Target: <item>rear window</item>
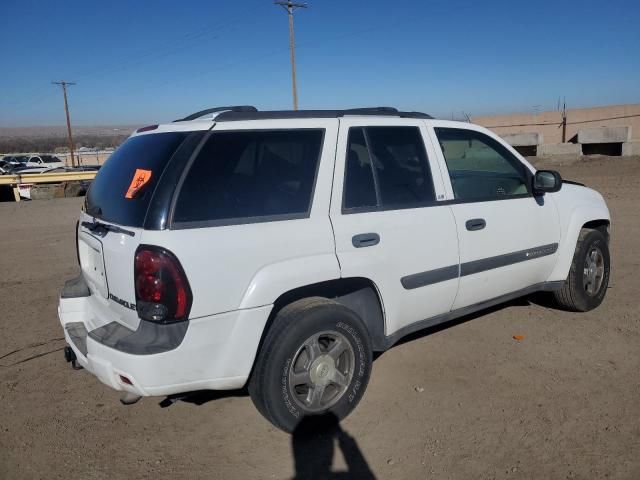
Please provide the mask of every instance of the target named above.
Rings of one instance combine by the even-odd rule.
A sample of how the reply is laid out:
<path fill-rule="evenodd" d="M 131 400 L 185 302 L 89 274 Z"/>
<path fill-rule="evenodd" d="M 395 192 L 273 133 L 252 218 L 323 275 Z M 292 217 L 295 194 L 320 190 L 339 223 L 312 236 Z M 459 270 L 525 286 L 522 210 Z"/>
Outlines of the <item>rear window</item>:
<path fill-rule="evenodd" d="M 203 224 L 234 224 L 308 217 L 309 214 L 322 145 L 324 130 L 300 129 L 296 130 L 274 130 L 213 132 L 196 158 L 184 181 L 174 210 L 173 223 L 185 226 Z"/>
<path fill-rule="evenodd" d="M 153 192 L 162 173 L 170 158 L 189 134 L 189 132 L 172 132 L 137 136 L 129 139 L 115 150 L 98 172 L 86 196 L 86 210 L 88 214 L 117 224 L 135 227 L 142 227 Z M 146 182 L 131 198 L 127 198 L 137 173 L 140 177 L 139 171 L 151 172 Z"/>

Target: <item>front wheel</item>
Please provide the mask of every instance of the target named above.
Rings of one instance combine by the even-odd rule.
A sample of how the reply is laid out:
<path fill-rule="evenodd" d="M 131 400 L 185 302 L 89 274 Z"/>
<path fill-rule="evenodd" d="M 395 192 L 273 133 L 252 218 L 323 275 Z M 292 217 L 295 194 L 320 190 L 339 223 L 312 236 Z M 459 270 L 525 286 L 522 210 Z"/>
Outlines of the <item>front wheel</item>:
<path fill-rule="evenodd" d="M 339 421 L 347 416 L 356 406 L 362 397 L 368 383 L 372 362 L 372 351 L 367 330 L 362 321 L 353 311 L 336 302 L 323 298 L 308 298 L 293 303 L 283 308 L 276 316 L 259 353 L 249 386 L 250 395 L 258 410 L 277 427 L 291 433 L 305 417 L 332 413 Z"/>
<path fill-rule="evenodd" d="M 595 308 L 601 304 L 605 296 L 608 285 L 610 272 L 610 258 L 608 246 L 606 239 L 600 231 L 583 229 L 580 233 L 569 274 L 566 282 L 562 289 L 554 292 L 555 299 L 559 306 L 569 311 L 584 312 Z"/>

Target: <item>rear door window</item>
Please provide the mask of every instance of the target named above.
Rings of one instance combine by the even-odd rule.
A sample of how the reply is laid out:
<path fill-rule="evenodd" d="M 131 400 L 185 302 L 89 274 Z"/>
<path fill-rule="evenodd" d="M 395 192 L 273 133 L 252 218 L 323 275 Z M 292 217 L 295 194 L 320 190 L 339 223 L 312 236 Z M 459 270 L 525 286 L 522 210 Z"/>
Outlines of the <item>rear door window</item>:
<path fill-rule="evenodd" d="M 376 126 L 350 128 L 349 133 L 346 163 L 343 205 L 345 213 L 352 213 L 363 210 L 380 209 L 386 210 L 418 207 L 428 205 L 435 201 L 435 195 L 432 177 L 422 137 L 418 127 L 388 127 Z"/>
<path fill-rule="evenodd" d="M 155 188 L 159 179 L 170 159 L 191 132 L 172 132 L 142 135 L 130 138 L 118 148 L 114 152 L 100 169 L 92 183 L 86 196 L 86 212 L 90 215 L 117 224 L 141 228 Z M 144 182 L 143 187 L 132 191 L 136 178 L 142 178 Z"/>
<path fill-rule="evenodd" d="M 176 227 L 187 226 L 225 225 L 309 217 L 312 199 L 322 146 L 324 130 L 316 129 L 292 130 L 213 131 L 187 173 L 174 209 L 173 223 Z"/>

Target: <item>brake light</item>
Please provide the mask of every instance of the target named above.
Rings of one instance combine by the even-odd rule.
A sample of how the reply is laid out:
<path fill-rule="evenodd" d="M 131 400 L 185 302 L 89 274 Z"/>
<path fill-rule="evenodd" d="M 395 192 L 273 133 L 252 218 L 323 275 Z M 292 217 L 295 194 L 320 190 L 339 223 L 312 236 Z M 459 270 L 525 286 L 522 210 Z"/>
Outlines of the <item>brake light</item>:
<path fill-rule="evenodd" d="M 167 250 L 156 246 L 140 245 L 136 252 L 134 266 L 134 276 L 137 312 L 141 319 L 162 323 L 169 323 L 188 319 L 192 302 L 192 295 L 187 278 L 177 258 Z"/>

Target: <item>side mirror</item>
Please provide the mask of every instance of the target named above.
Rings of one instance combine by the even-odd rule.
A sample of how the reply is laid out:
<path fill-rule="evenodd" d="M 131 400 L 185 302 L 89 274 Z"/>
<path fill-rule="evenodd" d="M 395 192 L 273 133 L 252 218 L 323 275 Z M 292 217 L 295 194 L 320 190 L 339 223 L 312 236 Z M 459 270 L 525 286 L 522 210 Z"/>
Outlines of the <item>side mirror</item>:
<path fill-rule="evenodd" d="M 560 175 L 557 171 L 549 170 L 537 170 L 533 179 L 533 190 L 534 194 L 554 193 L 560 190 L 562 186 L 562 179 Z"/>

